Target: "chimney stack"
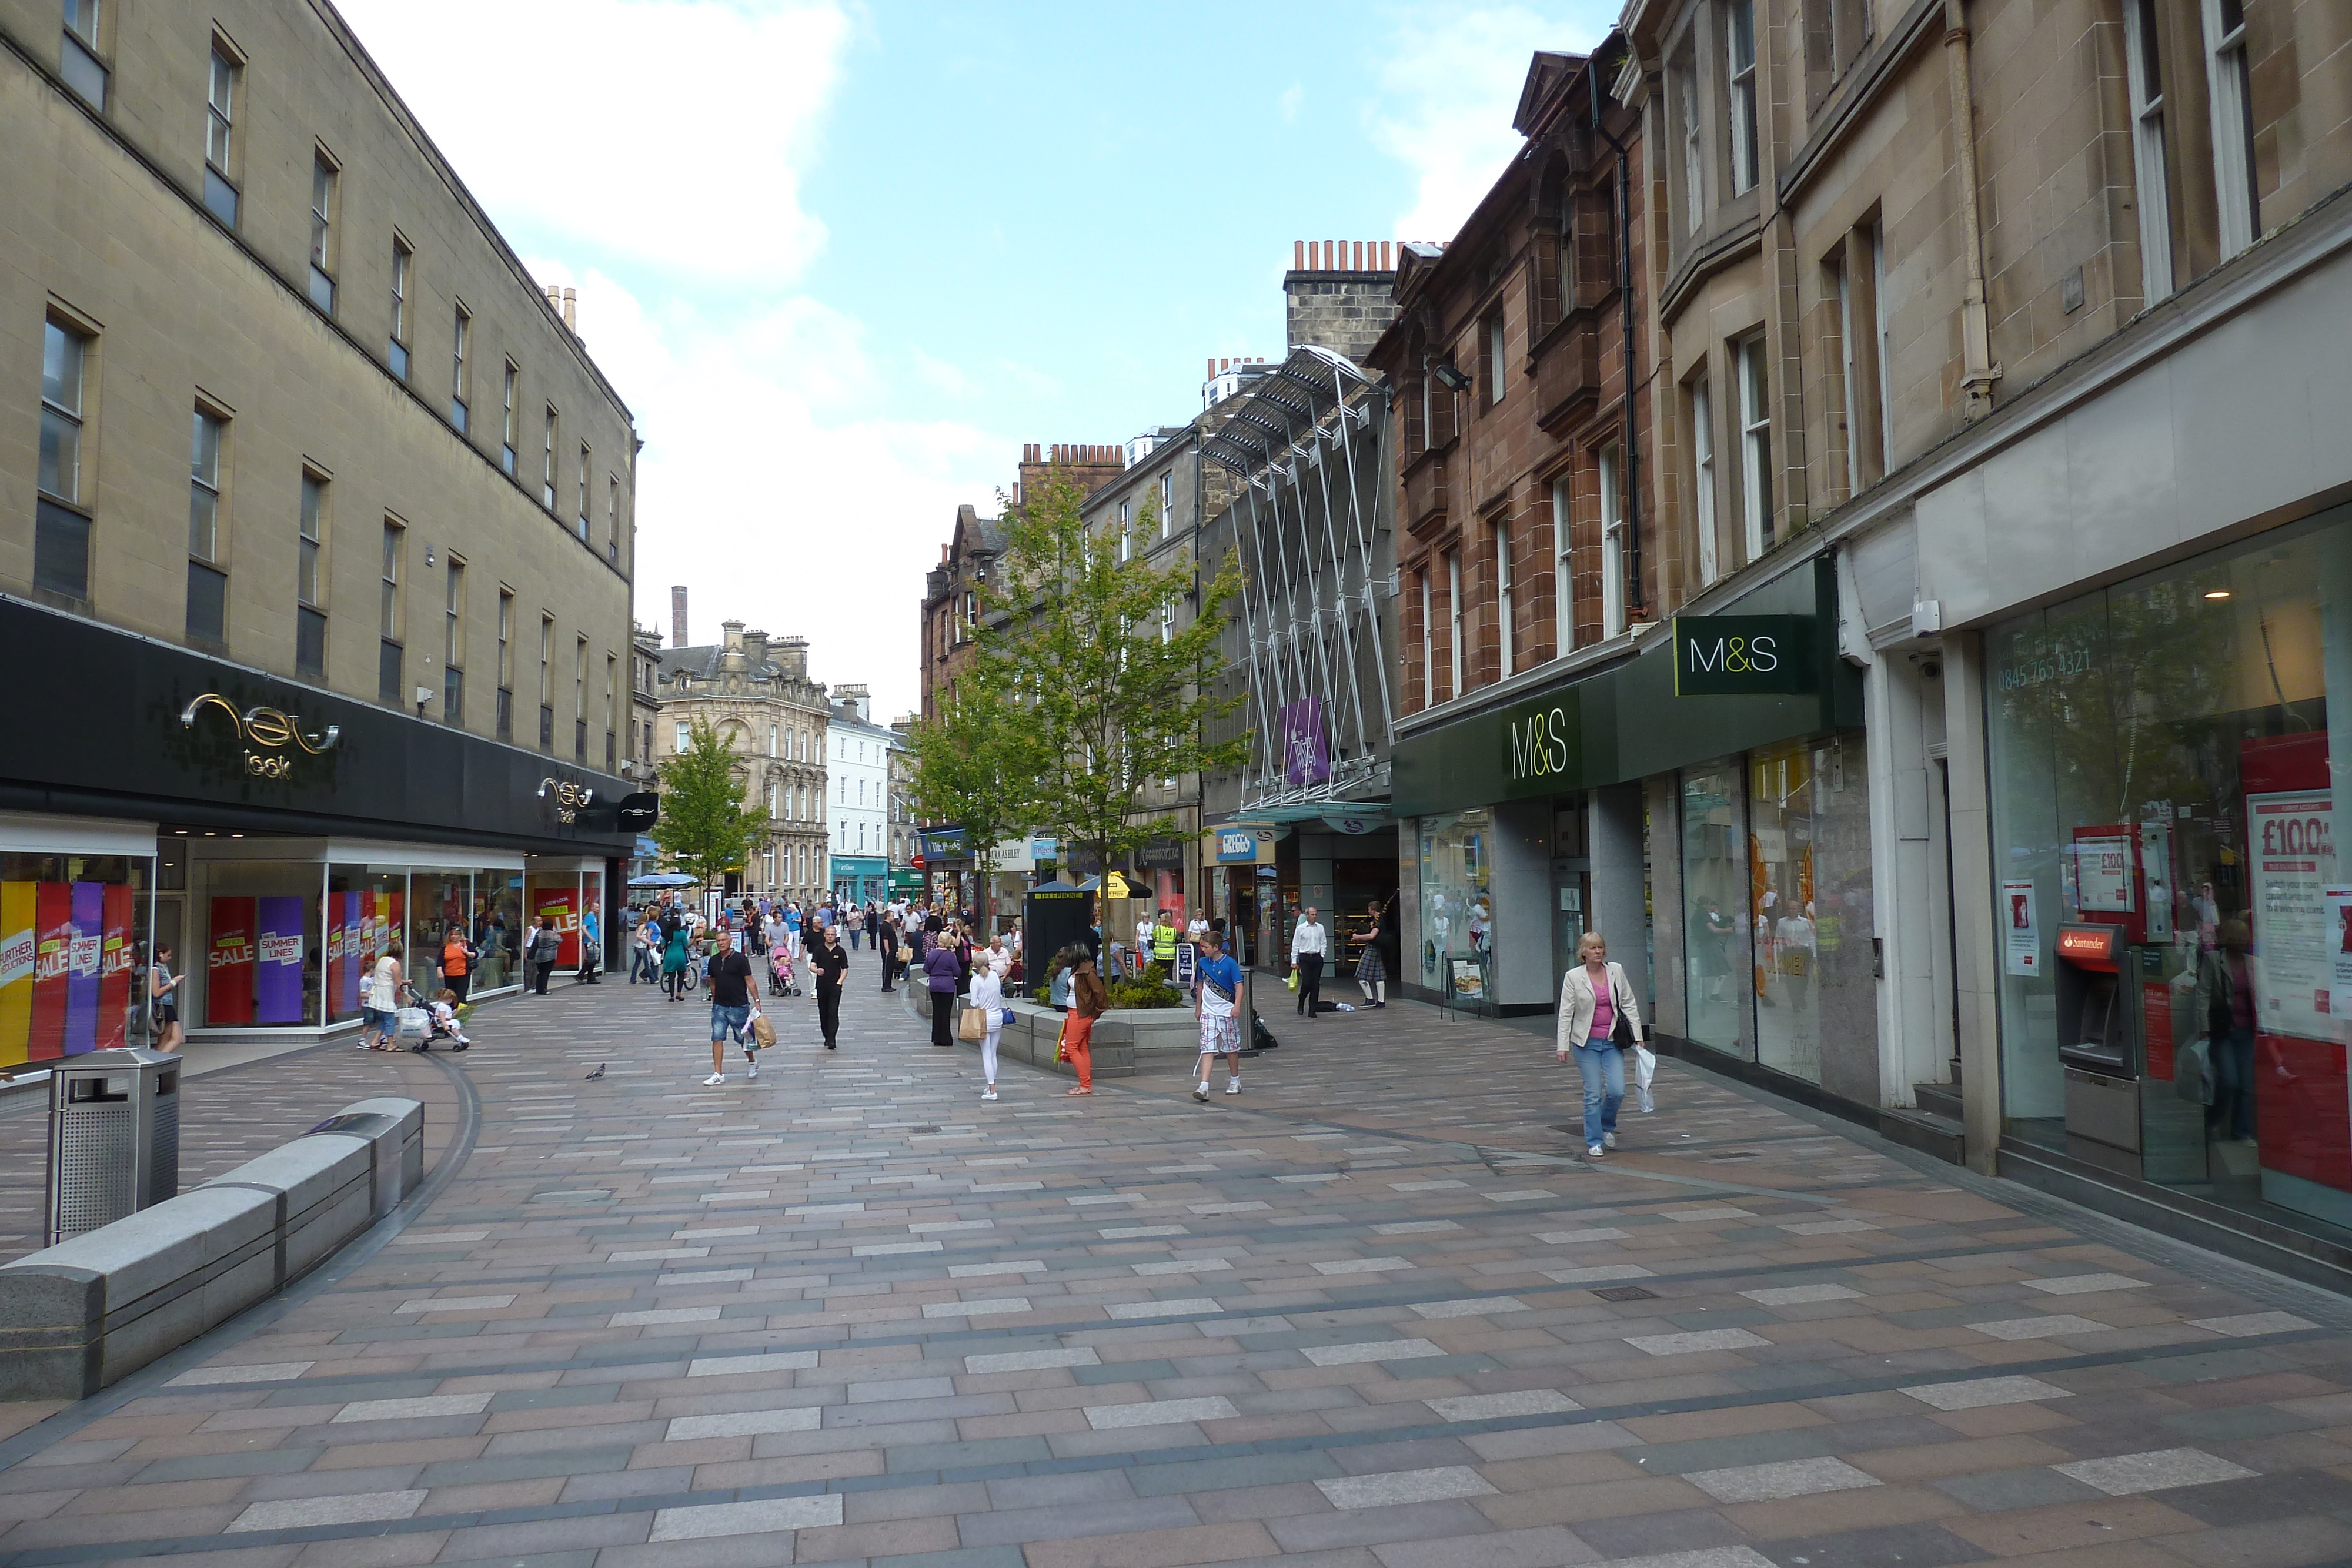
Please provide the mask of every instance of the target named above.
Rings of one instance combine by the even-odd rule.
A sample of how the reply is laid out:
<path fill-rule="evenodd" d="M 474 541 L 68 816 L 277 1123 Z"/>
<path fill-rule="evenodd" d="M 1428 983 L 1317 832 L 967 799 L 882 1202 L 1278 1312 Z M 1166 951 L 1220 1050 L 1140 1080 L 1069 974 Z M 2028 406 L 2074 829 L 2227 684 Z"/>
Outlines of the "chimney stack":
<path fill-rule="evenodd" d="M 684 586 L 674 586 L 671 591 L 673 631 L 672 647 L 685 647 L 688 644 L 688 589 Z"/>

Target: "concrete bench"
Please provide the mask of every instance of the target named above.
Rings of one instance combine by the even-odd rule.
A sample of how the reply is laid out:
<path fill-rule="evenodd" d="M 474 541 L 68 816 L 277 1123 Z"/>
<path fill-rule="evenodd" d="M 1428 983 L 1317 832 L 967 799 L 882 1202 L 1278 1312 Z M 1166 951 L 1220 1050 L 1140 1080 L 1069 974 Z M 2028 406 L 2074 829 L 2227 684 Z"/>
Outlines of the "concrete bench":
<path fill-rule="evenodd" d="M 360 1102 L 314 1130 L 191 1191 L 0 1268 L 0 1400 L 87 1397 L 260 1301 L 320 1264 L 389 1210 L 422 1182 L 423 1106 L 414 1100 L 385 1098 Z"/>

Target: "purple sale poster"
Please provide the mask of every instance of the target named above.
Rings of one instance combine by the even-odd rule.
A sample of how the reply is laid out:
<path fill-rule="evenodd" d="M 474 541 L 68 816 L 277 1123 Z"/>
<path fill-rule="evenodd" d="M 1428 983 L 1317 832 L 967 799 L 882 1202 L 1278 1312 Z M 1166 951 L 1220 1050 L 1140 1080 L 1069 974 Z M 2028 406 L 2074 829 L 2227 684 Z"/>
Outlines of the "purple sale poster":
<path fill-rule="evenodd" d="M 79 882 L 72 884 L 70 910 L 71 926 L 68 952 L 64 1054 L 70 1055 L 90 1051 L 95 1047 L 100 1008 L 101 952 L 104 932 L 104 883 Z"/>
<path fill-rule="evenodd" d="M 362 894 L 348 891 L 341 895 L 343 940 L 342 946 L 341 1001 L 338 1016 L 351 1016 L 359 1009 L 360 949 L 362 939 Z"/>
<path fill-rule="evenodd" d="M 298 895 L 265 896 L 257 900 L 258 962 L 256 978 L 256 1021 L 263 1025 L 302 1022 L 305 900 Z"/>

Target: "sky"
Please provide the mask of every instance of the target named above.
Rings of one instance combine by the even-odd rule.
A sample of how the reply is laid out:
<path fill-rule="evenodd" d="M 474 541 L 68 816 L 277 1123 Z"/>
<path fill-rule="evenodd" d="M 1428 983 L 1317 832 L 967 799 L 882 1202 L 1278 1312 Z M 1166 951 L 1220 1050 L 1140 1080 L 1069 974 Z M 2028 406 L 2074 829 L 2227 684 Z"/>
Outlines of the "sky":
<path fill-rule="evenodd" d="M 810 641 L 813 676 L 870 685 L 878 717 L 918 706 L 920 590 L 963 502 L 992 516 L 1025 443 L 1112 443 L 1196 414 L 1208 358 L 1284 352 L 1281 278 L 1297 239 L 1447 239 L 1518 148 L 1510 120 L 1533 49 L 1585 52 L 1606 32 L 1614 0 L 1402 5 L 1307 0 L 1191 0 L 1179 6 L 891 0 L 338 0 L 361 39 L 537 280 L 577 288 L 580 333 L 638 423 L 635 616 L 668 637 L 670 587 L 688 587 L 693 641 L 715 641 L 724 619 Z"/>

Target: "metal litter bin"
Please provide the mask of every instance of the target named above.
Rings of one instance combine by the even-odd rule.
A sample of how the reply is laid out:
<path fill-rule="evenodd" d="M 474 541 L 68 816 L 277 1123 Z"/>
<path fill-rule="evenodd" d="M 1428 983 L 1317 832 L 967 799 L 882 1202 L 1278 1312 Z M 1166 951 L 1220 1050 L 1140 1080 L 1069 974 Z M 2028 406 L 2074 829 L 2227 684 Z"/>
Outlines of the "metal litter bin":
<path fill-rule="evenodd" d="M 53 1246 L 177 1195 L 181 1056 L 136 1047 L 85 1053 L 51 1063 L 46 1244 Z"/>

